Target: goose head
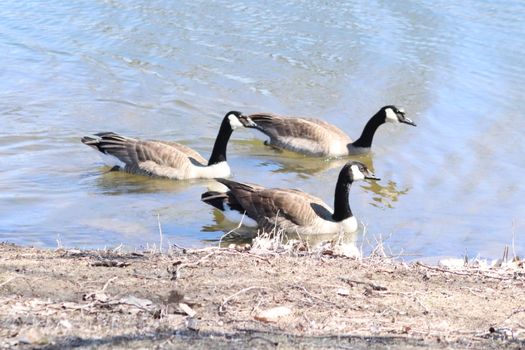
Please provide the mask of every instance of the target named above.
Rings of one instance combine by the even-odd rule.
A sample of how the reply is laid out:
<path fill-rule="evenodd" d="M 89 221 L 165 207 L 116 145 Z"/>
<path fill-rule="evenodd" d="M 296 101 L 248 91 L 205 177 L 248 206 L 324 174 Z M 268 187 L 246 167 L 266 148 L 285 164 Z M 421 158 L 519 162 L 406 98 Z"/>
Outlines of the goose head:
<path fill-rule="evenodd" d="M 240 122 L 241 118 L 245 118 L 247 117 L 243 116 L 241 112 L 237 111 L 229 111 L 225 116 L 224 120 L 228 122 L 232 130 L 234 130 L 239 127 L 243 127 L 243 123 Z"/>
<path fill-rule="evenodd" d="M 410 119 L 405 116 L 405 111 L 401 108 L 397 108 L 397 107 L 393 105 L 389 105 L 381 108 L 382 113 L 383 112 L 385 119 L 384 123 L 388 122 L 393 123 L 403 123 L 408 124 L 413 126 L 417 125 Z"/>
<path fill-rule="evenodd" d="M 362 180 L 375 180 L 377 181 L 381 179 L 375 177 L 373 173 L 362 163 L 357 161 L 351 161 L 346 163 L 341 172 L 343 174 L 347 177 L 349 183 L 350 182 Z"/>

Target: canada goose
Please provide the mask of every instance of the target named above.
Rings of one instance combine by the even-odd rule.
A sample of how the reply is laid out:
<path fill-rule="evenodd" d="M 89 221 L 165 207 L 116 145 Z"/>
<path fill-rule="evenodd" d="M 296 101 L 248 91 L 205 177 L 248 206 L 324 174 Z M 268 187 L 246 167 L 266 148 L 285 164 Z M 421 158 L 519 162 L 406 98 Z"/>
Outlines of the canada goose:
<path fill-rule="evenodd" d="M 175 142 L 151 140 L 140 140 L 121 136 L 112 132 L 104 132 L 95 134 L 96 138 L 86 136 L 81 139 L 83 143 L 96 149 L 116 163 L 115 169 L 127 171 L 132 173 L 177 179 L 209 178 L 228 177 L 231 172 L 226 160 L 227 143 L 234 129 L 243 126 L 238 119 L 243 115 L 236 111 L 230 111 L 224 116 L 208 163 L 198 152 L 186 146 Z"/>
<path fill-rule="evenodd" d="M 265 188 L 261 186 L 241 183 L 224 179 L 216 179 L 228 188 L 227 192 L 208 191 L 202 194 L 200 199 L 224 212 L 232 210 L 245 215 L 256 223 L 260 229 L 268 232 L 275 228 L 289 234 L 333 234 L 342 232 L 347 233 L 356 231 L 358 226 L 357 222 L 350 209 L 348 197 L 350 186 L 353 181 L 366 179 L 379 180 L 373 176 L 364 164 L 354 161 L 348 161 L 340 171 L 335 190 L 334 211 L 319 198 L 294 189 Z"/>
<path fill-rule="evenodd" d="M 334 157 L 369 153 L 375 132 L 379 126 L 387 122 L 398 123 L 404 123 L 415 126 L 414 122 L 405 116 L 405 111 L 392 105 L 388 105 L 381 108 L 366 124 L 360 137 L 354 142 L 341 130 L 337 127 L 324 121 L 317 119 L 288 117 L 271 114 L 259 113 L 241 117 L 240 121 L 248 128 L 256 128 L 271 138 L 265 144 L 311 156 L 332 156 Z"/>

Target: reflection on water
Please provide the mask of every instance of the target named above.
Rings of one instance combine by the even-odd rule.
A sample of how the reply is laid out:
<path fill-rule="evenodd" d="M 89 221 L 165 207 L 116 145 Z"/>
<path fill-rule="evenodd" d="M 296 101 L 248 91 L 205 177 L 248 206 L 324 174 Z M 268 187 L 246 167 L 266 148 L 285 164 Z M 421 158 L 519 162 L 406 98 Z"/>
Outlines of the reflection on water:
<path fill-rule="evenodd" d="M 118 195 L 163 192 L 172 193 L 183 192 L 193 186 L 200 186 L 205 187 L 214 183 L 214 180 L 199 179 L 194 179 L 179 181 L 175 181 L 168 179 L 132 174 L 122 171 L 113 171 L 108 167 L 101 167 L 100 174 L 96 175 L 96 183 L 102 194 L 113 195 Z"/>
<path fill-rule="evenodd" d="M 369 204 L 381 208 L 393 208 L 395 202 L 398 202 L 400 196 L 406 195 L 409 191 L 408 187 L 402 190 L 398 189 L 396 184 L 394 181 L 388 180 L 387 185 L 381 185 L 378 181 L 374 182 L 368 182 L 364 185 L 360 185 L 362 189 L 375 193 L 377 195 L 372 197 L 373 202 Z"/>
<path fill-rule="evenodd" d="M 272 173 L 292 173 L 304 179 L 308 179 L 317 174 L 332 169 L 340 170 L 349 160 L 356 160 L 365 164 L 371 172 L 381 179 L 380 181 L 361 181 L 354 184 L 364 190 L 375 194 L 372 198 L 371 205 L 381 208 L 393 208 L 400 198 L 409 192 L 408 186 L 400 189 L 395 181 L 386 179 L 379 173 L 375 169 L 372 155 L 368 154 L 350 157 L 338 158 L 321 158 L 307 157 L 296 153 L 278 149 L 263 145 L 260 141 L 251 140 L 249 141 L 237 141 L 236 144 L 240 146 L 240 150 L 248 156 L 257 157 L 260 161 L 262 166 L 271 165 Z M 335 179 L 332 186 L 335 188 Z"/>

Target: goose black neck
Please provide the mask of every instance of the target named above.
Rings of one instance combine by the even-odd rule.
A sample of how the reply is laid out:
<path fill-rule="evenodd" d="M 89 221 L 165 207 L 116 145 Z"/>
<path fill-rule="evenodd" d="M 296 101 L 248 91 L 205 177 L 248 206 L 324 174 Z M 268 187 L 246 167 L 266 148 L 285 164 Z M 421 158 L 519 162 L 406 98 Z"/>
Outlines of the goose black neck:
<path fill-rule="evenodd" d="M 342 170 L 339 175 L 338 180 L 336 185 L 334 201 L 334 212 L 332 216 L 333 219 L 338 222 L 342 221 L 352 216 L 352 212 L 350 208 L 349 199 L 349 192 L 352 181 L 349 176 L 347 171 Z"/>
<path fill-rule="evenodd" d="M 226 157 L 227 144 L 233 131 L 230 125 L 228 118 L 224 118 L 222 122 L 216 139 L 214 145 L 211 156 L 210 156 L 208 164 L 210 166 L 221 162 L 225 162 L 227 160 Z"/>
<path fill-rule="evenodd" d="M 356 141 L 351 144 L 356 147 L 370 148 L 373 140 L 374 135 L 378 127 L 384 123 L 385 121 L 382 109 L 369 120 L 365 126 L 361 135 Z"/>

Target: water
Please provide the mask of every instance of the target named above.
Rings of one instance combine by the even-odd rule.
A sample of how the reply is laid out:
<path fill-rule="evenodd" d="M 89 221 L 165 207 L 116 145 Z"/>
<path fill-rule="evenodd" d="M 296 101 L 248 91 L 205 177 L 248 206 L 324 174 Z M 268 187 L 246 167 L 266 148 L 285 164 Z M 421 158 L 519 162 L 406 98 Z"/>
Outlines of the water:
<path fill-rule="evenodd" d="M 214 244 L 227 228 L 215 211 L 198 200 L 207 183 L 202 181 L 176 182 L 108 172 L 95 152 L 79 142 L 81 136 L 100 131 L 113 131 L 130 136 L 182 141 L 208 157 L 222 116 L 231 109 L 251 113 L 261 111 L 319 117 L 336 124 L 355 139 L 370 116 L 386 103 L 402 106 L 419 127 L 383 125 L 376 136 L 372 156 L 363 158 L 383 180 L 377 184 L 363 183 L 353 186 L 350 197 L 353 212 L 366 226 L 366 238 L 382 235 L 393 251 L 426 256 L 474 254 L 496 258 L 514 238 L 516 252 L 525 253 L 525 192 L 523 184 L 525 119 L 523 115 L 525 68 L 525 5 L 518 0 L 499 3 L 476 1 L 369 2 L 253 1 L 74 1 L 1 1 L 0 5 L 0 240 L 54 248 L 59 240 L 65 246 L 100 247 L 124 244 L 133 248 L 158 242 L 158 217 L 167 241 L 189 246 Z M 229 159 L 236 179 L 272 186 L 301 188 L 332 203 L 333 191 L 340 164 L 275 152 L 262 145 L 260 133 L 237 129 L 229 146 Z"/>

